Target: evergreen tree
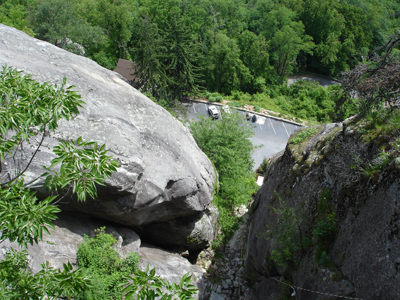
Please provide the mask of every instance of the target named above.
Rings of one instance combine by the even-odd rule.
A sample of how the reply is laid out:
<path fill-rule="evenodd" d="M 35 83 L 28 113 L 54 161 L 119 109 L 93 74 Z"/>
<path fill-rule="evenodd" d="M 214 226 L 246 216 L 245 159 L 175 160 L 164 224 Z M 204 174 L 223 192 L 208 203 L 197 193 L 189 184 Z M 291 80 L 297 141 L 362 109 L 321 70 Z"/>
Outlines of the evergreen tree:
<path fill-rule="evenodd" d="M 165 49 L 162 43 L 162 35 L 156 23 L 155 24 L 146 7 L 139 12 L 139 13 L 135 23 L 131 47 L 129 48 L 131 56 L 134 62 L 133 67 L 134 71 L 133 75 L 134 75 L 133 85 L 143 92 L 149 92 L 154 98 L 165 98 L 165 93 L 164 91 L 167 87 L 166 75 L 161 60 L 161 53 L 165 53 Z"/>
<path fill-rule="evenodd" d="M 174 13 L 173 13 L 167 28 L 166 27 L 165 34 L 164 45 L 166 52 L 162 60 L 165 67 L 168 83 L 167 87 L 170 95 L 171 100 L 177 99 L 182 100 L 183 96 L 198 93 L 200 79 L 199 68 L 195 65 L 199 54 L 199 45 L 193 41 L 189 28 L 186 24 L 185 19 Z"/>

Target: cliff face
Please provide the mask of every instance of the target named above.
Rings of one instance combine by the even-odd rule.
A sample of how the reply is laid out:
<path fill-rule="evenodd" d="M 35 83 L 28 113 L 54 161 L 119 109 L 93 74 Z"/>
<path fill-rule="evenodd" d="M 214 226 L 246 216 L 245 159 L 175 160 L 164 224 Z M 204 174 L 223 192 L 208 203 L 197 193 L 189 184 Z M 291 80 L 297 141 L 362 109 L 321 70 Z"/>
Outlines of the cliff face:
<path fill-rule="evenodd" d="M 266 299 L 265 290 L 270 291 L 272 299 L 279 299 L 286 293 L 292 294 L 292 289 L 278 282 L 283 280 L 296 289 L 296 299 L 338 299 L 330 294 L 367 299 L 400 299 L 400 241 L 399 237 L 400 219 L 400 180 L 399 135 L 396 125 L 388 125 L 388 130 L 380 131 L 364 121 L 358 122 L 349 119 L 345 123 L 324 125 L 308 131 L 309 136 L 297 144 L 292 143 L 303 133 L 294 133 L 283 154 L 274 158 L 268 170 L 265 183 L 259 191 L 254 204 L 247 253 L 247 273 L 250 278 L 256 278 L 255 287 L 258 293 L 258 299 Z M 298 287 L 326 294 L 320 294 L 303 290 Z"/>

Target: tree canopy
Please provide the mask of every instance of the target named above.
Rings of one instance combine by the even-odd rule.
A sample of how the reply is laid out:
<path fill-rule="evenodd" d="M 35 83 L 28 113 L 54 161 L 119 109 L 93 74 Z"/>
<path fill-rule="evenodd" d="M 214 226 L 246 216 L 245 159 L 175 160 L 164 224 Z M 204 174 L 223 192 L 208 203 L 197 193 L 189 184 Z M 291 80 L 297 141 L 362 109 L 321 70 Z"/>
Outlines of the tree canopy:
<path fill-rule="evenodd" d="M 367 0 L 321 0 L 317 1 L 307 0 L 231 0 L 227 1 L 141 0 L 62 1 L 56 0 L 3 0 L 0 10 L 0 21 L 55 44 L 61 39 L 68 38 L 84 47 L 86 55 L 108 68 L 114 68 L 119 57 L 132 60 L 138 68 L 136 73 L 139 83 L 148 80 L 153 82 L 138 85 L 158 97 L 153 87 L 156 81 L 158 88 L 174 89 L 169 96 L 179 98 L 186 93 L 194 93 L 201 87 L 213 92 L 229 94 L 236 89 L 253 93 L 260 89 L 260 84 L 280 82 L 289 74 L 306 70 L 330 76 L 335 76 L 357 65 L 375 48 L 381 46 L 399 25 L 400 4 L 394 0 L 377 1 Z M 250 44 L 256 43 L 259 47 L 244 45 L 244 40 L 249 38 L 252 33 Z"/>

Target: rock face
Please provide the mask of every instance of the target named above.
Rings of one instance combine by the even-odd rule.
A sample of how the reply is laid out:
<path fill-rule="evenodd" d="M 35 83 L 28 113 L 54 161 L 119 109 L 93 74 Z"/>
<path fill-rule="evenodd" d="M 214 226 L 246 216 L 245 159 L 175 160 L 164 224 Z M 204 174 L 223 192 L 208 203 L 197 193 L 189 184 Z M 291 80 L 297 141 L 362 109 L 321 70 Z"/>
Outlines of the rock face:
<path fill-rule="evenodd" d="M 235 214 L 243 220 L 228 243 L 223 247 L 219 248 L 217 256 L 211 249 L 206 249 L 199 254 L 199 258 L 196 264 L 208 270 L 208 279 L 203 299 L 218 300 L 240 299 L 245 300 L 253 300 L 257 298 L 254 292 L 254 283 L 250 277 L 246 276 L 244 264 L 244 255 L 246 248 L 246 238 L 248 235 L 249 225 L 248 227 L 249 218 L 248 209 L 243 204 L 236 210 Z M 260 299 L 270 299 L 264 293 Z M 213 258 L 211 262 L 209 258 L 210 254 Z"/>
<path fill-rule="evenodd" d="M 184 249 L 193 250 L 198 250 L 206 248 L 211 240 L 213 240 L 216 229 L 218 216 L 218 209 L 214 206 L 210 204 L 210 209 L 197 215 L 179 218 L 166 222 L 151 224 L 142 231 L 139 231 L 140 235 L 148 242 L 165 247 L 169 247 L 177 245 Z"/>
<path fill-rule="evenodd" d="M 84 56 L 85 55 L 85 51 L 83 46 L 79 44 L 74 42 L 70 39 L 69 38 L 65 38 L 56 41 L 56 46 L 64 49 L 70 52 L 74 53 L 78 55 Z"/>
<path fill-rule="evenodd" d="M 64 212 L 58 215 L 59 219 L 54 222 L 55 229 L 49 229 L 50 235 L 44 234 L 43 241 L 28 247 L 29 268 L 36 273 L 42 269 L 40 265 L 48 260 L 51 266 L 62 269 L 63 263 L 69 262 L 76 267 L 77 261 L 76 253 L 80 244 L 83 242 L 83 237 L 85 234 L 91 237 L 95 236 L 95 230 L 103 226 L 106 226 L 106 232 L 112 234 L 117 240 L 115 248 L 122 258 L 126 258 L 129 253 L 134 252 L 138 253 L 141 258 L 138 265 L 139 269 L 145 271 L 148 264 L 152 268 L 156 268 L 156 274 L 162 278 L 172 282 L 178 283 L 183 275 L 189 272 L 192 276 L 193 282 L 200 289 L 196 299 L 201 296 L 204 285 L 203 273 L 202 269 L 195 265 L 191 265 L 188 260 L 180 256 L 152 246 L 146 245 L 142 245 L 139 236 L 132 230 L 126 227 L 120 226 L 95 219 L 85 214 L 79 213 L 68 213 Z M 0 259 L 3 259 L 4 252 L 11 247 L 18 248 L 17 243 L 10 243 L 7 239 L 0 244 Z"/>
<path fill-rule="evenodd" d="M 80 244 L 83 242 L 83 236 L 87 235 L 91 237 L 95 236 L 95 230 L 103 226 L 106 226 L 106 232 L 112 234 L 117 240 L 116 250 L 118 251 L 122 258 L 126 257 L 129 252 L 138 252 L 141 245 L 141 241 L 139 237 L 135 232 L 128 228 L 111 224 L 94 219 L 84 214 L 70 213 L 60 213 L 56 221 L 53 222 L 55 229 L 48 228 L 51 235 L 43 234 L 43 240 L 36 244 L 28 246 L 30 269 L 35 273 L 41 270 L 41 264 L 48 260 L 50 265 L 56 268 L 62 268 L 63 264 L 69 262 L 75 266 L 77 262 L 76 253 Z M 18 248 L 17 242 L 10 243 L 7 239 L 0 244 L 0 260 L 7 249 L 11 247 Z"/>
<path fill-rule="evenodd" d="M 289 143 L 284 153 L 274 159 L 267 172 L 265 183 L 259 191 L 253 206 L 253 212 L 247 251 L 246 267 L 247 275 L 256 279 L 257 299 L 262 299 L 268 289 L 271 300 L 290 295 L 293 291 L 287 286 L 286 296 L 281 289 L 283 280 L 296 289 L 296 299 L 337 299 L 334 295 L 353 297 L 361 299 L 400 299 L 400 240 L 399 236 L 400 218 L 400 170 L 397 163 L 399 154 L 395 144 L 398 134 L 377 136 L 371 139 L 362 139 L 361 134 L 367 132 L 364 125 L 347 121 L 342 124 L 330 124 L 317 127 L 315 134 L 302 143 L 297 144 Z M 383 166 L 368 175 L 365 171 L 379 165 Z M 387 153 L 388 161 L 383 165 L 382 152 Z M 290 254 L 286 256 L 279 256 L 285 247 Z M 298 287 L 326 294 L 320 294 L 299 289 Z M 283 219 L 285 215 L 293 218 Z"/>
<path fill-rule="evenodd" d="M 191 265 L 189 261 L 174 253 L 172 253 L 147 245 L 143 245 L 138 253 L 141 258 L 138 268 L 145 271 L 148 264 L 150 269 L 155 268 L 158 276 L 171 282 L 179 283 L 182 276 L 189 272 L 192 276 L 193 282 L 199 290 L 196 296 L 196 299 L 203 299 L 202 297 L 205 285 L 203 276 L 204 272 L 201 268 L 195 265 Z"/>
<path fill-rule="evenodd" d="M 143 228 L 150 224 L 170 221 L 180 217 L 194 216 L 204 211 L 210 203 L 212 198 L 213 184 L 216 179 L 212 164 L 197 146 L 188 129 L 162 108 L 151 101 L 127 83 L 117 74 L 98 65 L 89 59 L 70 53 L 50 44 L 30 37 L 22 32 L 0 24 L 0 64 L 18 68 L 40 82 L 61 83 L 64 76 L 67 78 L 67 85 L 74 85 L 86 103 L 75 120 L 62 122 L 56 132 L 46 139 L 44 144 L 26 175 L 26 182 L 42 173 L 41 165 L 48 165 L 52 158 L 51 149 L 60 140 L 76 139 L 80 136 L 86 139 L 106 144 L 110 154 L 121 163 L 120 169 L 106 182 L 106 187 L 100 188 L 98 199 L 81 204 L 71 200 L 62 210 L 81 211 L 97 217 L 131 226 Z M 40 188 L 42 182 L 36 182 L 32 187 Z"/>

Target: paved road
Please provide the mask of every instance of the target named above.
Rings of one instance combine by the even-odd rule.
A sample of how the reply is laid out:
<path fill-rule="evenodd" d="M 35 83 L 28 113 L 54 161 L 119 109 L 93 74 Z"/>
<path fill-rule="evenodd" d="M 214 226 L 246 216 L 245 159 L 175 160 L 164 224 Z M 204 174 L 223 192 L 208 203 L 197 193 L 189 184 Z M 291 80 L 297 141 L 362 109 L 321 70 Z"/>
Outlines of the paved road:
<path fill-rule="evenodd" d="M 318 82 L 321 86 L 327 87 L 331 85 L 336 85 L 341 83 L 337 80 L 332 78 L 315 74 L 304 74 L 300 75 L 288 76 L 288 86 L 289 86 L 297 81 L 301 79 L 303 79 L 307 81 L 314 81 Z"/>
<path fill-rule="evenodd" d="M 261 164 L 264 158 L 268 158 L 278 152 L 284 149 L 291 134 L 300 127 L 292 124 L 268 118 L 262 116 L 258 116 L 257 121 L 253 123 L 254 125 L 254 131 L 255 135 L 251 139 L 253 145 L 258 146 L 262 145 L 262 147 L 255 149 L 252 156 L 255 162 L 254 167 L 254 171 Z M 208 115 L 207 109 L 209 105 L 206 103 L 190 103 L 192 104 L 187 104 L 189 121 L 193 121 L 197 120 L 199 115 Z M 245 112 L 238 110 L 244 117 Z M 245 117 L 243 122 L 246 122 Z M 219 106 L 216 107 L 220 110 Z"/>

